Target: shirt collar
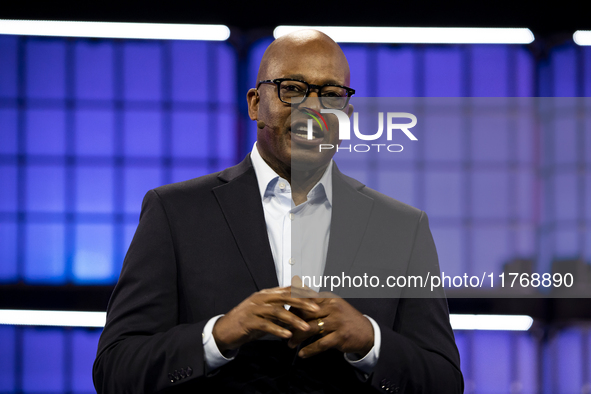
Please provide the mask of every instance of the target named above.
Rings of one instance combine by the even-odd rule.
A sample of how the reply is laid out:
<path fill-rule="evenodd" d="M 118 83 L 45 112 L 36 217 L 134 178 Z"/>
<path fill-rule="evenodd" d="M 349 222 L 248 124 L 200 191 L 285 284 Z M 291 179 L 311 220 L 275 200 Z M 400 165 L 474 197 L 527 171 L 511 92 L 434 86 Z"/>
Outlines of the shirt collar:
<path fill-rule="evenodd" d="M 261 196 L 262 201 L 270 184 L 275 185 L 279 176 L 265 161 L 260 154 L 257 147 L 257 143 L 255 141 L 251 154 L 251 159 L 257 179 L 259 191 Z M 317 183 L 308 194 L 308 200 L 315 199 L 319 193 L 323 190 L 327 200 L 332 206 L 332 174 L 333 160 L 331 160 L 321 179 Z"/>

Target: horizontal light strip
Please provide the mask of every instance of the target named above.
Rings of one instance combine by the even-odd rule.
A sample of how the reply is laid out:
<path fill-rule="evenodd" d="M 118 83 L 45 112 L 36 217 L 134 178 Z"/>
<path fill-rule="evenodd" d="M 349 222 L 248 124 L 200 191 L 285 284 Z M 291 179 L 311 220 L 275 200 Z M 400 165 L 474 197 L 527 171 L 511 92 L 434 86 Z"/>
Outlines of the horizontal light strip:
<path fill-rule="evenodd" d="M 421 43 L 444 44 L 528 44 L 534 41 L 534 34 L 528 28 L 451 28 L 429 27 L 346 27 L 320 26 L 289 26 L 284 25 L 275 27 L 274 38 L 302 29 L 315 29 L 323 32 L 337 42 L 350 43 Z"/>
<path fill-rule="evenodd" d="M 52 326 L 91 327 L 103 327 L 106 320 L 106 312 L 56 311 L 24 310 L 0 310 L 0 324 L 11 325 Z M 531 327 L 533 320 L 530 316 L 522 315 L 476 315 L 450 314 L 450 320 L 453 330 L 495 330 L 526 331 Z"/>
<path fill-rule="evenodd" d="M 106 312 L 58 311 L 28 310 L 0 310 L 0 324 L 11 325 L 53 326 L 88 327 L 104 327 L 106 316 Z"/>
<path fill-rule="evenodd" d="M 519 331 L 527 331 L 533 323 L 533 319 L 529 316 L 525 315 L 481 315 L 459 314 L 451 314 L 450 320 L 453 330 L 496 330 Z"/>
<path fill-rule="evenodd" d="M 591 31 L 587 30 L 577 30 L 573 35 L 573 39 L 575 43 L 581 46 L 591 46 Z"/>
<path fill-rule="evenodd" d="M 230 29 L 224 25 L 175 24 L 153 23 L 96 22 L 68 21 L 44 21 L 22 20 L 0 20 L 0 34 L 46 36 L 107 38 L 138 39 L 160 39 L 193 40 L 224 41 L 230 37 Z"/>

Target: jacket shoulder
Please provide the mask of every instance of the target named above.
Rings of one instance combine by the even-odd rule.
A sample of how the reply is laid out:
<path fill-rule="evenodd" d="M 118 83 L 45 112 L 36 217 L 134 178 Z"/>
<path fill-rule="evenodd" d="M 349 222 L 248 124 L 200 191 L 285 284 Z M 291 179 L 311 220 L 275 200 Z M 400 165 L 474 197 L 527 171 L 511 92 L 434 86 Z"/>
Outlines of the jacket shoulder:
<path fill-rule="evenodd" d="M 214 188 L 224 183 L 219 177 L 221 172 L 217 172 L 180 182 L 165 185 L 152 189 L 163 199 L 167 199 L 179 197 L 186 195 L 190 195 L 194 196 L 209 192 Z"/>
<path fill-rule="evenodd" d="M 194 201 L 195 198 L 202 198 L 206 196 L 212 196 L 212 190 L 217 187 L 225 184 L 236 179 L 240 178 L 244 175 L 254 174 L 253 168 L 250 159 L 250 155 L 247 155 L 244 160 L 236 165 L 217 172 L 180 182 L 164 185 L 153 189 L 156 194 L 163 200 L 176 199 L 189 197 Z"/>
<path fill-rule="evenodd" d="M 427 215 L 422 210 L 400 201 L 366 186 L 364 186 L 359 192 L 374 200 L 375 207 L 381 210 L 385 210 L 411 220 L 419 220 L 422 216 Z"/>
<path fill-rule="evenodd" d="M 394 214 L 409 220 L 417 220 L 426 215 L 422 210 L 402 202 L 369 187 L 355 179 L 343 173 L 335 166 L 333 177 L 341 181 L 340 184 L 347 185 L 348 190 L 354 190 L 363 195 L 373 200 L 375 209 L 380 213 L 386 213 L 390 215 Z"/>

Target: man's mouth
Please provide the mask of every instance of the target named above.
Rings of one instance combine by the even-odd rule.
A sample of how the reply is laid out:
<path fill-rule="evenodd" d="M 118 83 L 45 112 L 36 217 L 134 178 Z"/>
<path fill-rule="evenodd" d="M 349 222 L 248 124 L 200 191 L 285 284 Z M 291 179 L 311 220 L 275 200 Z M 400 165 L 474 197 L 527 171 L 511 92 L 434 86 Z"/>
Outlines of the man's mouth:
<path fill-rule="evenodd" d="M 297 141 L 297 143 L 305 145 L 316 145 L 324 139 L 326 135 L 326 130 L 322 128 L 315 122 L 311 119 L 300 119 L 292 123 L 290 130 L 293 139 Z M 312 121 L 312 139 L 308 139 L 308 124 Z"/>
<path fill-rule="evenodd" d="M 322 139 L 324 136 L 324 132 L 317 127 L 313 127 L 312 139 L 308 139 L 308 129 L 307 125 L 300 124 L 296 125 L 291 129 L 291 133 L 296 135 L 298 137 L 311 141 L 319 139 Z"/>

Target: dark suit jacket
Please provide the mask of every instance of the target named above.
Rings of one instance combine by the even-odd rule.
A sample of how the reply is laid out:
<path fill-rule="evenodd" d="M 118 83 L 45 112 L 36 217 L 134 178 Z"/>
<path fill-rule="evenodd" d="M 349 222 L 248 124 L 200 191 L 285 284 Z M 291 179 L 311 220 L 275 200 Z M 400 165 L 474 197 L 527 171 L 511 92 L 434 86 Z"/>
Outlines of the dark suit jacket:
<path fill-rule="evenodd" d="M 332 350 L 303 361 L 281 340 L 258 340 L 242 346 L 236 359 L 212 373 L 206 371 L 202 341 L 202 330 L 210 317 L 227 312 L 254 292 L 279 285 L 269 244 L 262 205 L 253 166 L 248 155 L 242 163 L 221 172 L 151 190 L 144 199 L 139 225 L 124 262 L 120 277 L 108 306 L 107 322 L 100 339 L 93 374 L 95 386 L 99 393 L 222 392 L 226 389 L 239 392 L 394 392 L 457 393 L 463 391 L 463 381 L 459 366 L 459 356 L 449 322 L 446 299 L 412 298 L 347 299 L 359 311 L 370 316 L 380 325 L 382 338 L 378 364 L 365 382 L 339 351 Z M 325 274 L 345 272 L 355 273 L 368 264 L 367 253 L 377 247 L 386 250 L 377 266 L 389 265 L 396 272 L 412 272 L 413 267 L 426 263 L 438 272 L 437 257 L 425 214 L 421 211 L 385 196 L 344 175 L 334 165 L 333 180 L 333 208 L 330 239 Z"/>

